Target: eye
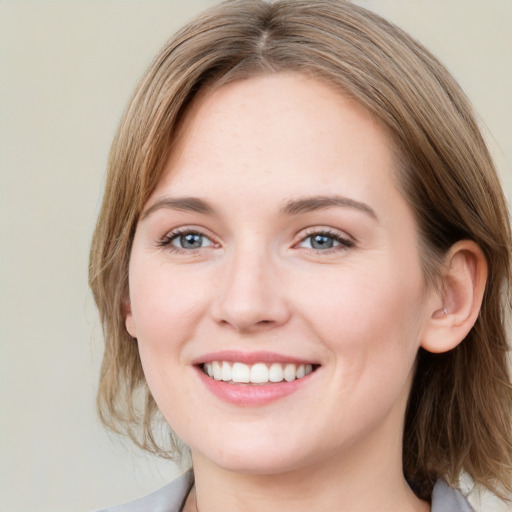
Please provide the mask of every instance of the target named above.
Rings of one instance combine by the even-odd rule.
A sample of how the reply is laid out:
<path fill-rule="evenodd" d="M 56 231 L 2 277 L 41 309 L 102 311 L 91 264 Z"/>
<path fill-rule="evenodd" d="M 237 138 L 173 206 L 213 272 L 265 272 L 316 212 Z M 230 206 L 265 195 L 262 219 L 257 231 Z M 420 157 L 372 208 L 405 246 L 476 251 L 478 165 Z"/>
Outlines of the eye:
<path fill-rule="evenodd" d="M 164 239 L 158 244 L 161 246 L 166 246 L 174 250 L 195 250 L 215 245 L 210 239 L 202 233 L 188 230 L 189 231 L 175 231 L 166 235 Z"/>
<path fill-rule="evenodd" d="M 312 249 L 316 251 L 326 251 L 338 248 L 342 249 L 351 247 L 355 244 L 352 241 L 347 239 L 336 233 L 328 232 L 317 232 L 306 235 L 306 237 L 302 239 L 298 246 L 303 248 Z"/>

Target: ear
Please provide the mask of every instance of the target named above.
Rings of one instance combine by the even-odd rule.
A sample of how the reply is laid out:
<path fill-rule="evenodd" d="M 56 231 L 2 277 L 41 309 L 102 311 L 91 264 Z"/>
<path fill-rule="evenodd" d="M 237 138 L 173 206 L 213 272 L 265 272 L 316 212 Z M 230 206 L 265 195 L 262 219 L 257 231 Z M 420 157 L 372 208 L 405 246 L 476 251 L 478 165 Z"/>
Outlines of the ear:
<path fill-rule="evenodd" d="M 137 338 L 135 325 L 132 312 L 130 298 L 126 298 L 123 305 L 124 309 L 125 321 L 125 325 L 126 329 L 132 338 Z"/>
<path fill-rule="evenodd" d="M 467 335 L 477 320 L 484 294 L 488 271 L 487 261 L 480 247 L 474 241 L 462 240 L 453 245 L 446 256 L 441 285 L 438 292 L 432 297 L 430 310 L 431 314 L 423 334 L 421 345 L 425 350 L 434 353 L 440 353 L 448 351 L 456 347 Z"/>

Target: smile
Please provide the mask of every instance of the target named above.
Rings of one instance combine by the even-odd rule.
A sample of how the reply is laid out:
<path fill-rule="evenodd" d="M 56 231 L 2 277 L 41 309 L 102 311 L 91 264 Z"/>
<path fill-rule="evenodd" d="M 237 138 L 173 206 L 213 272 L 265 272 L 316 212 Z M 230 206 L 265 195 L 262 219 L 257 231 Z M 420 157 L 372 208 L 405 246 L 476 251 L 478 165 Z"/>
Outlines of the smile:
<path fill-rule="evenodd" d="M 321 365 L 314 361 L 302 359 L 276 353 L 259 351 L 250 353 L 239 351 L 226 350 L 205 355 L 192 361 L 198 376 L 207 390 L 223 402 L 240 407 L 257 407 L 267 405 L 296 393 L 302 388 L 311 386 L 313 382 L 318 380 Z"/>
<path fill-rule="evenodd" d="M 214 380 L 237 384 L 264 384 L 286 382 L 290 382 L 301 379 L 314 371 L 317 365 L 308 364 L 278 363 L 263 363 L 247 364 L 240 362 L 215 361 L 202 364 L 202 371 Z"/>

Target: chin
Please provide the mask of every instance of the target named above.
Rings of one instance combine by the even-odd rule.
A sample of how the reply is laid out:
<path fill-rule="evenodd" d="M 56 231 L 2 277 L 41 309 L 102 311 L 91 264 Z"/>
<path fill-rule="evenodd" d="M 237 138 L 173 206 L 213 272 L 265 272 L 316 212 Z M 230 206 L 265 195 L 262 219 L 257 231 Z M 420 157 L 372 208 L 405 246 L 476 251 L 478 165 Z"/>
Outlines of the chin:
<path fill-rule="evenodd" d="M 313 462 L 308 455 L 303 452 L 299 443 L 294 446 L 285 446 L 281 443 L 268 442 L 264 443 L 252 444 L 252 445 L 232 443 L 220 449 L 201 451 L 202 456 L 208 459 L 217 466 L 234 473 L 259 475 L 272 475 L 281 474 L 296 470 L 309 465 Z M 200 451 L 192 449 L 192 457 Z"/>

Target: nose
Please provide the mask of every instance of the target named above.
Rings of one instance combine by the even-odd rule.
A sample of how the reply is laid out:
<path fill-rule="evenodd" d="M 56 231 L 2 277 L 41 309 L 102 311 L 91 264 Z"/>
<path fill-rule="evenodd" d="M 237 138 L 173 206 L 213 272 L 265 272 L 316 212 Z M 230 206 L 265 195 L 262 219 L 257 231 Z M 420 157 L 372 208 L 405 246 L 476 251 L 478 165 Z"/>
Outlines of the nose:
<path fill-rule="evenodd" d="M 286 296 L 286 292 L 283 280 L 271 256 L 264 251 L 254 251 L 248 250 L 233 255 L 226 264 L 222 273 L 222 281 L 219 285 L 212 306 L 212 315 L 217 323 L 230 326 L 238 332 L 251 332 L 264 330 L 285 324 L 290 317 L 290 308 Z"/>

